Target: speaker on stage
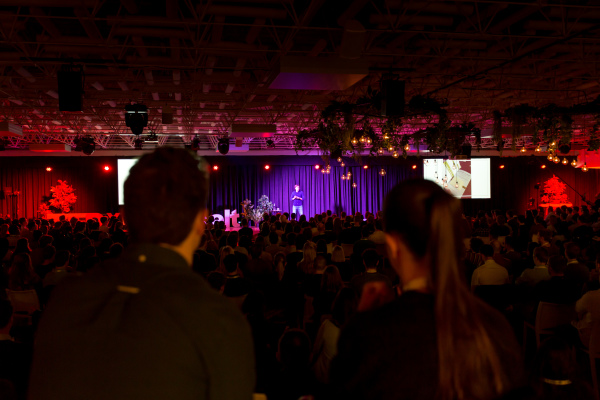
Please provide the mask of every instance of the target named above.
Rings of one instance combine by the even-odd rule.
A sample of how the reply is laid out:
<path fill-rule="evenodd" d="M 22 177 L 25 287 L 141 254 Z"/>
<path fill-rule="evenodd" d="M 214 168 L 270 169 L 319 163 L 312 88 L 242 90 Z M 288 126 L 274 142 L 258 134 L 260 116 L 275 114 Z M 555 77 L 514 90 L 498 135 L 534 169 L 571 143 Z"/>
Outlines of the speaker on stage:
<path fill-rule="evenodd" d="M 397 116 L 401 118 L 404 114 L 405 100 L 405 82 L 397 79 L 387 79 L 384 77 L 381 82 L 381 116 L 393 117 Z"/>
<path fill-rule="evenodd" d="M 58 71 L 57 75 L 59 100 L 59 111 L 82 111 L 82 105 L 83 87 L 82 74 L 81 70 L 75 71 L 70 69 Z"/>

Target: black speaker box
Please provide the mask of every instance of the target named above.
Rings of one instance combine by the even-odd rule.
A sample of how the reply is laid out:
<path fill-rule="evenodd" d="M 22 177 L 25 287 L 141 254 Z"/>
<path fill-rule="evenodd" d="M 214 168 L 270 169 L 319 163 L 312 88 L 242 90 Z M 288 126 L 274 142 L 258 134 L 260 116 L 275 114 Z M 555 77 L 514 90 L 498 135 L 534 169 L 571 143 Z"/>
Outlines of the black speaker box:
<path fill-rule="evenodd" d="M 58 83 L 59 105 L 59 111 L 82 111 L 82 98 L 83 94 L 82 79 L 82 75 L 81 71 L 60 71 L 57 73 Z"/>
<path fill-rule="evenodd" d="M 381 93 L 382 97 L 381 102 L 381 115 L 390 117 L 399 116 L 399 117 L 404 116 L 405 98 L 405 82 L 400 80 L 381 80 Z"/>

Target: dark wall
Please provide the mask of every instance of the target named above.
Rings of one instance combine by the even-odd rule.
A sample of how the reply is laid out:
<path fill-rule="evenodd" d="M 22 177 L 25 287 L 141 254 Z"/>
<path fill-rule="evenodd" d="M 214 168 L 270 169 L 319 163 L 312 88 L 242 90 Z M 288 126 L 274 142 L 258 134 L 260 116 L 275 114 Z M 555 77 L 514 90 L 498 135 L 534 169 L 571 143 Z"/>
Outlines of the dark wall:
<path fill-rule="evenodd" d="M 315 164 L 324 165 L 321 157 L 303 156 L 259 157 L 255 156 L 216 156 L 205 158 L 210 166 L 219 165 L 218 171 L 211 170 L 209 206 L 211 212 L 222 213 L 225 208 L 241 210 L 240 202 L 249 198 L 254 204 L 262 194 L 266 195 L 279 207 L 287 212 L 291 208 L 289 197 L 295 183 L 300 184 L 306 195 L 305 214 L 312 214 L 326 210 L 353 212 L 376 211 L 380 209 L 385 195 L 394 185 L 402 180 L 422 176 L 422 160 L 414 157 L 394 159 L 390 157 L 370 159 L 362 158 L 369 163 L 369 169 L 363 169 L 362 164 L 346 159 L 347 166 L 343 168 L 333 159 L 331 173 L 324 175 L 314 168 Z M 37 210 L 44 196 L 50 196 L 50 187 L 56 185 L 58 180 L 65 180 L 74 187 L 78 199 L 72 212 L 118 212 L 117 163 L 114 157 L 0 157 L 0 188 L 10 187 L 21 192 L 18 201 L 20 215 L 29 218 L 37 216 Z M 491 199 L 464 200 L 463 205 L 466 213 L 473 214 L 479 210 L 500 209 L 514 209 L 523 213 L 527 208 L 529 199 L 533 197 L 537 203 L 538 191 L 533 188 L 538 181 L 543 186 L 543 182 L 555 175 L 572 187 L 567 190 L 568 198 L 576 205 L 583 204 L 578 192 L 593 201 L 598 191 L 600 177 L 596 169 L 585 173 L 579 169 L 552 163 L 541 157 L 496 158 L 491 158 Z M 0 197 L 0 212 L 3 216 L 10 212 L 10 199 Z M 341 174 L 352 171 L 352 178 L 350 182 L 341 180 Z M 378 172 L 382 167 L 387 171 L 383 179 Z M 108 173 L 101 168 L 107 164 L 112 168 Z M 52 166 L 53 172 L 46 172 L 46 166 Z M 357 189 L 351 187 L 352 182 L 357 182 Z M 271 165 L 269 170 L 263 169 L 266 164 Z"/>

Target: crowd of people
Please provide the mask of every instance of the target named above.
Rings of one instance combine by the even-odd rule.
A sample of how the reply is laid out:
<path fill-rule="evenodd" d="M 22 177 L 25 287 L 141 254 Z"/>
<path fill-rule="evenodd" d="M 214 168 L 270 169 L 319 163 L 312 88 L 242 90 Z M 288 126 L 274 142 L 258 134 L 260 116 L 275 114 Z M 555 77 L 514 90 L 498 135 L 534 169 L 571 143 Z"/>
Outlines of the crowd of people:
<path fill-rule="evenodd" d="M 594 233 L 600 228 L 600 215 L 596 207 L 550 209 L 548 213 L 530 209 L 526 214 L 496 210 L 468 217 L 461 214 L 459 202 L 428 181 L 402 182 L 387 195 L 383 211 L 336 215 L 328 210 L 313 216 L 289 214 L 266 215 L 256 228 L 242 217 L 240 230 L 226 230 L 224 224 L 209 217 L 202 207 L 190 214 L 184 208 L 161 211 L 171 193 L 148 193 L 141 180 L 126 187 L 126 226 L 117 218 L 84 221 L 31 219 L 0 220 L 1 280 L 6 297 L 0 301 L 0 398 L 36 398 L 249 398 L 250 393 L 265 393 L 268 399 L 331 398 L 406 399 L 592 398 L 591 384 L 574 358 L 574 348 L 589 346 L 592 326 L 600 319 L 600 247 Z M 531 366 L 525 369 L 515 332 L 521 334 L 524 322 L 533 322 L 539 301 L 573 305 L 579 315 L 570 326 L 562 327 L 541 345 Z M 158 154 L 132 171 L 132 175 L 159 174 L 152 166 L 176 159 L 172 154 Z M 182 192 L 181 197 L 202 202 L 206 194 Z M 150 210 L 141 199 L 151 194 L 158 197 Z"/>

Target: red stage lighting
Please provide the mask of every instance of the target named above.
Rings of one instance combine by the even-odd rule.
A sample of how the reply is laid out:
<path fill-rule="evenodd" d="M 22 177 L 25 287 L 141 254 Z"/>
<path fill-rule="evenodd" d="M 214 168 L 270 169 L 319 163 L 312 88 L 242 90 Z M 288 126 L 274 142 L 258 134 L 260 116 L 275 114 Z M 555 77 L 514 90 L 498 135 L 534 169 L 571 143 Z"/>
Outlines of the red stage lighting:
<path fill-rule="evenodd" d="M 500 169 L 504 169 L 506 167 L 504 165 L 500 165 L 499 167 Z"/>
<path fill-rule="evenodd" d="M 108 172 L 109 170 L 110 172 L 110 166 L 106 165 L 103 167 L 104 171 Z"/>
<path fill-rule="evenodd" d="M 320 169 L 320 165 L 318 164 L 313 167 L 317 170 Z"/>
<path fill-rule="evenodd" d="M 264 168 L 265 170 L 269 170 L 270 168 L 270 164 L 269 166 L 268 164 L 264 166 Z"/>
<path fill-rule="evenodd" d="M 49 172 L 51 172 L 52 171 L 52 167 L 46 167 L 46 171 Z"/>
<path fill-rule="evenodd" d="M 547 168 L 546 167 L 546 165 L 542 164 L 541 167 L 543 169 Z"/>
<path fill-rule="evenodd" d="M 218 171 L 219 167 L 218 165 L 215 165 L 212 167 L 214 171 Z"/>
<path fill-rule="evenodd" d="M 363 167 L 364 169 L 368 169 L 369 168 L 368 165 L 364 165 Z"/>
<path fill-rule="evenodd" d="M 413 169 L 417 169 L 417 165 L 413 165 L 412 168 Z"/>

